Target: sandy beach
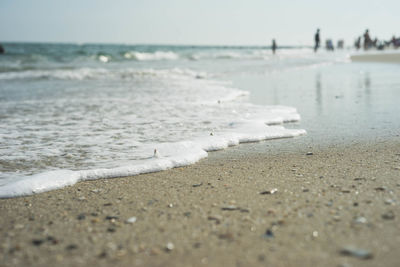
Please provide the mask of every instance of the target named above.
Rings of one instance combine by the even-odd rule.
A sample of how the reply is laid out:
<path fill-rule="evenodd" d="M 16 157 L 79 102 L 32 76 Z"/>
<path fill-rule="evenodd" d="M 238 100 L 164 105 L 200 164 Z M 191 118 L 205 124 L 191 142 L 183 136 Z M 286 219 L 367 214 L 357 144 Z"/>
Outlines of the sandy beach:
<path fill-rule="evenodd" d="M 339 145 L 314 146 L 300 139 L 280 140 L 244 145 L 223 151 L 213 153 L 206 159 L 192 166 L 132 177 L 84 182 L 71 187 L 27 197 L 0 200 L 0 240 L 0 266 L 7 266 L 256 266 L 398 266 L 400 248 L 399 205 L 400 145 L 399 140 L 397 135 L 390 139 Z"/>
<path fill-rule="evenodd" d="M 376 62 L 395 63 L 399 63 L 400 61 L 400 55 L 399 51 L 393 50 L 391 51 L 374 51 L 366 53 L 362 53 L 351 55 L 351 60 L 357 62 Z"/>
<path fill-rule="evenodd" d="M 288 267 L 400 267 L 400 61 L 398 17 L 400 2 L 373 3 L 338 1 L 320 4 L 309 1 L 278 3 L 267 1 L 169 1 L 56 1 L 0 1 L 0 124 L 0 267 L 203 267 L 251 267 L 255 266 Z"/>
<path fill-rule="evenodd" d="M 399 208 L 400 172 L 399 105 L 396 97 L 400 83 L 397 64 L 330 64 L 322 66 L 259 74 L 227 75 L 226 80 L 232 80 L 235 87 L 250 89 L 250 101 L 262 105 L 289 105 L 297 108 L 302 117 L 301 123 L 285 124 L 287 128 L 306 129 L 307 135 L 289 139 L 282 139 L 240 145 L 209 154 L 208 158 L 190 166 L 130 177 L 82 182 L 69 187 L 27 197 L 0 200 L 0 266 L 277 266 L 399 266 L 400 240 Z"/>

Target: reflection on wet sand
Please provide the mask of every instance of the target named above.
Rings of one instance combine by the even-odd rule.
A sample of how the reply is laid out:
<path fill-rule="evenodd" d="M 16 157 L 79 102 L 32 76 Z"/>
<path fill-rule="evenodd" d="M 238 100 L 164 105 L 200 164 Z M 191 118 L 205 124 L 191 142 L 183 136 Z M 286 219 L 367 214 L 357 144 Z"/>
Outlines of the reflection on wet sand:
<path fill-rule="evenodd" d="M 301 117 L 300 127 L 306 129 L 309 135 L 303 138 L 321 139 L 325 141 L 334 140 L 355 140 L 359 138 L 366 138 L 390 135 L 400 129 L 400 122 L 398 118 L 400 107 L 397 100 L 400 92 L 400 85 L 399 66 L 388 64 L 335 64 L 323 67 L 289 71 L 262 76 L 234 77 L 237 87 L 250 89 L 250 97 L 253 102 L 266 105 L 283 105 L 296 107 Z"/>
<path fill-rule="evenodd" d="M 317 111 L 318 113 L 322 113 L 322 88 L 321 77 L 321 73 L 318 72 L 316 76 L 316 95 Z"/>

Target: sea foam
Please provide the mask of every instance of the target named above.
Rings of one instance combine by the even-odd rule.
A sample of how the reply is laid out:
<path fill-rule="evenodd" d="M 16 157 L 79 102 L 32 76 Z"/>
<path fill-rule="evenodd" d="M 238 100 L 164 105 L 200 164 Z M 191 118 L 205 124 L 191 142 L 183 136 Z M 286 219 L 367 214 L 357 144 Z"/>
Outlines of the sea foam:
<path fill-rule="evenodd" d="M 199 79 L 205 78 L 207 73 L 201 72 L 197 72 L 187 69 L 176 68 L 168 69 L 153 69 L 149 68 L 143 69 L 134 69 L 130 68 L 111 70 L 110 69 L 95 67 L 97 68 L 82 67 L 84 68 L 47 70 L 39 69 L 35 70 L 13 71 L 0 73 L 0 80 L 19 80 L 23 79 L 44 80 L 49 80 L 53 79 L 60 80 L 94 80 L 117 79 L 130 79 L 144 77 L 149 77 L 153 76 L 166 78 L 172 75 L 175 77 L 189 77 Z"/>
<path fill-rule="evenodd" d="M 128 52 L 123 55 L 127 59 L 131 59 L 141 61 L 148 61 L 167 60 L 175 60 L 179 58 L 179 55 L 171 51 L 157 51 L 150 53 L 142 52 L 138 52 L 132 51 L 134 52 Z"/>
<path fill-rule="evenodd" d="M 227 130 L 219 132 L 213 132 L 208 136 L 195 138 L 194 140 L 181 142 L 157 144 L 154 148 L 154 154 L 146 159 L 134 161 L 128 165 L 115 168 L 107 168 L 88 170 L 75 171 L 67 170 L 59 170 L 46 172 L 30 176 L 21 177 L 16 180 L 0 186 L 0 198 L 8 198 L 35 194 L 70 186 L 80 181 L 131 176 L 148 173 L 161 171 L 177 167 L 181 167 L 193 164 L 208 156 L 207 152 L 219 150 L 242 143 L 259 141 L 280 138 L 294 137 L 305 134 L 306 130 L 296 129 L 287 129 L 282 126 L 269 126 L 265 123 L 272 123 L 283 122 L 282 118 L 293 121 L 298 119 L 298 114 L 294 113 L 292 108 L 284 109 L 284 107 L 279 107 L 282 112 L 286 114 L 266 122 L 264 121 L 244 121 L 232 122 Z M 148 151 L 152 151 L 153 148 L 148 147 Z M 294 114 L 292 118 L 287 114 Z"/>

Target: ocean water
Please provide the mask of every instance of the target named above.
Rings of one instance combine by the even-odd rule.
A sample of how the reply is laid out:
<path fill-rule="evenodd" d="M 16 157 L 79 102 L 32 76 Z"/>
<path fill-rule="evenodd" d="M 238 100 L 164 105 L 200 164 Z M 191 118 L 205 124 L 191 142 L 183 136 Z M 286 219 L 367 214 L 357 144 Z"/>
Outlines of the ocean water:
<path fill-rule="evenodd" d="M 84 180 L 118 177 L 165 170 L 171 168 L 192 164 L 207 156 L 208 152 L 222 149 L 242 143 L 304 135 L 306 130 L 290 123 L 301 120 L 296 107 L 270 103 L 258 103 L 251 98 L 250 89 L 244 84 L 238 89 L 232 81 L 244 75 L 250 76 L 283 75 L 294 70 L 304 70 L 349 63 L 348 52 L 314 54 L 310 48 L 283 48 L 275 55 L 266 47 L 151 46 L 113 45 L 39 44 L 9 43 L 4 45 L 6 54 L 0 56 L 0 197 L 13 197 L 43 192 L 63 187 Z"/>

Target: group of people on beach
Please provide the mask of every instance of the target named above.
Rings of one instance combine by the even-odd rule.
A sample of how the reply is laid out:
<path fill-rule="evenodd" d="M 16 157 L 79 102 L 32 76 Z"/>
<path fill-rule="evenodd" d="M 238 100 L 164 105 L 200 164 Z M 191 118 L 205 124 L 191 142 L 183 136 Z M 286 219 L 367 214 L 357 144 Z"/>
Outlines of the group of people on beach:
<path fill-rule="evenodd" d="M 314 36 L 314 52 L 318 52 L 317 51 L 320 47 L 321 42 L 320 35 L 320 29 L 318 28 Z M 334 46 L 332 41 L 331 39 L 327 39 L 326 42 L 326 49 L 329 50 L 333 51 L 334 50 Z M 276 52 L 277 47 L 276 40 L 274 39 L 272 39 L 272 43 L 271 48 L 273 54 L 277 53 Z M 340 49 L 344 48 L 344 42 L 343 40 L 339 40 L 337 44 L 337 48 L 341 48 Z"/>
<path fill-rule="evenodd" d="M 394 35 L 391 40 L 387 41 L 379 41 L 378 38 L 372 39 L 370 36 L 368 28 L 363 35 L 362 37 L 360 36 L 356 39 L 355 43 L 355 47 L 358 51 L 361 47 L 361 40 L 363 37 L 363 48 L 364 50 L 375 49 L 382 50 L 389 47 L 397 48 L 400 47 L 400 37 L 396 38 Z"/>
<path fill-rule="evenodd" d="M 363 35 L 363 36 L 358 37 L 355 43 L 355 46 L 358 51 L 361 47 L 361 40 L 363 37 L 363 49 L 366 50 L 371 49 L 375 49 L 382 50 L 389 47 L 397 48 L 400 47 L 400 37 L 396 38 L 394 35 L 391 40 L 387 41 L 379 41 L 378 38 L 372 39 L 370 36 L 368 28 Z M 315 33 L 314 40 L 315 43 L 314 48 L 314 52 L 318 52 L 317 51 L 320 46 L 320 29 L 317 29 L 317 32 Z M 327 39 L 326 42 L 326 49 L 329 50 L 334 50 L 333 43 L 331 39 Z M 337 46 L 337 48 L 344 48 L 344 42 L 343 40 L 339 40 Z"/>
<path fill-rule="evenodd" d="M 314 36 L 314 44 L 315 42 L 314 48 L 314 52 L 317 52 L 318 48 L 319 49 L 321 41 L 320 40 L 320 29 L 317 29 L 317 30 Z M 329 51 L 333 51 L 334 49 L 334 45 L 332 39 L 326 39 L 325 44 L 326 49 Z M 337 44 L 337 48 L 339 49 L 343 49 L 344 47 L 344 40 L 338 40 Z"/>

